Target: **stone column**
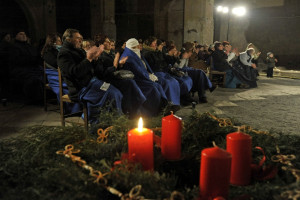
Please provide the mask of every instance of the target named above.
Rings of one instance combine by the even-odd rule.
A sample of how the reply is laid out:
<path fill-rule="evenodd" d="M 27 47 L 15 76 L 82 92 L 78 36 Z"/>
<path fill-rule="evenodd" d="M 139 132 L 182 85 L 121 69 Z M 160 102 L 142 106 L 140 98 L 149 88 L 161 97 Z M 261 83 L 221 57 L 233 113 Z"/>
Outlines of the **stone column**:
<path fill-rule="evenodd" d="M 167 29 L 168 33 L 167 38 L 169 40 L 173 40 L 177 46 L 178 49 L 180 49 L 182 45 L 183 41 L 183 37 L 184 15 L 184 0 L 173 0 L 169 3 L 168 7 L 167 18 Z"/>
<path fill-rule="evenodd" d="M 102 32 L 102 26 L 103 16 L 102 5 L 102 1 L 100 0 L 90 0 L 90 11 L 91 35 L 92 39 L 93 37 L 93 36 Z"/>
<path fill-rule="evenodd" d="M 56 31 L 56 1 L 54 0 L 47 0 L 45 1 L 44 10 L 44 25 L 45 33 L 47 34 L 51 33 L 55 33 Z"/>
<path fill-rule="evenodd" d="M 184 5 L 184 42 L 189 41 L 197 41 L 201 44 L 205 44 L 205 43 L 209 44 L 213 42 L 214 28 L 214 20 L 213 16 L 214 8 L 214 0 L 185 0 Z"/>
<path fill-rule="evenodd" d="M 113 39 L 116 40 L 116 32 L 115 15 L 115 0 L 103 0 L 103 10 L 102 8 L 103 14 L 103 26 L 102 24 L 103 30 L 103 34 L 107 35 L 108 37 Z"/>
<path fill-rule="evenodd" d="M 113 39 L 116 39 L 116 34 L 115 13 L 115 1 L 113 0 L 90 0 L 91 14 L 91 32 L 92 38 L 95 34 L 102 33 Z"/>

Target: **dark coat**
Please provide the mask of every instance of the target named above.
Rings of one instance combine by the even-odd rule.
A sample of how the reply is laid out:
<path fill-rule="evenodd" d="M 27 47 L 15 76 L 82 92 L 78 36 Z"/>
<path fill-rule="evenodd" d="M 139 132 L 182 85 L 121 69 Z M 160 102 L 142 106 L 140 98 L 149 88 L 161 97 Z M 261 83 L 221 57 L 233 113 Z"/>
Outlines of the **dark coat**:
<path fill-rule="evenodd" d="M 272 57 L 268 57 L 266 60 L 266 61 L 268 68 L 274 68 L 275 66 L 275 62 L 276 64 L 275 59 L 274 57 L 270 58 Z"/>
<path fill-rule="evenodd" d="M 99 59 L 103 66 L 104 73 L 102 73 L 102 77 L 97 77 L 99 78 L 103 78 L 101 79 L 107 82 L 111 83 L 114 78 L 114 77 L 113 73 L 117 70 L 113 65 L 114 60 L 114 56 L 111 52 L 109 53 L 108 53 L 104 51 L 101 55 Z"/>
<path fill-rule="evenodd" d="M 148 63 L 151 67 L 151 69 L 155 72 L 169 72 L 168 65 L 165 61 L 163 55 L 163 53 L 159 51 L 155 51 L 151 49 L 147 48 L 144 47 L 141 53 L 144 57 Z"/>
<path fill-rule="evenodd" d="M 52 48 L 51 48 L 44 52 L 43 56 L 42 57 L 46 63 L 50 65 L 55 68 L 58 68 L 57 59 L 58 54 L 58 50 L 54 47 Z"/>
<path fill-rule="evenodd" d="M 227 61 L 228 56 L 227 56 L 225 52 L 220 50 L 215 50 L 212 55 L 213 61 L 213 65 L 215 70 L 224 72 L 225 71 L 229 69 L 231 69 L 231 67 Z"/>
<path fill-rule="evenodd" d="M 61 70 L 62 76 L 64 80 L 68 87 L 70 99 L 74 101 L 78 101 L 78 94 L 79 92 L 82 88 L 87 86 L 94 75 L 93 73 L 94 67 L 93 63 L 86 59 L 86 54 L 84 50 L 82 49 L 78 49 L 74 48 L 72 44 L 68 42 L 64 42 L 63 46 L 58 54 L 57 62 Z"/>
<path fill-rule="evenodd" d="M 165 55 L 165 59 L 168 64 L 169 65 L 173 66 L 177 63 L 178 65 L 180 62 L 180 61 L 179 57 L 171 56 L 167 54 Z"/>
<path fill-rule="evenodd" d="M 12 74 L 17 75 L 19 70 L 20 71 L 27 71 L 31 69 L 34 69 L 39 67 L 39 59 L 40 57 L 35 48 L 31 45 L 26 42 L 15 41 L 14 45 L 13 45 L 10 57 L 10 70 Z"/>

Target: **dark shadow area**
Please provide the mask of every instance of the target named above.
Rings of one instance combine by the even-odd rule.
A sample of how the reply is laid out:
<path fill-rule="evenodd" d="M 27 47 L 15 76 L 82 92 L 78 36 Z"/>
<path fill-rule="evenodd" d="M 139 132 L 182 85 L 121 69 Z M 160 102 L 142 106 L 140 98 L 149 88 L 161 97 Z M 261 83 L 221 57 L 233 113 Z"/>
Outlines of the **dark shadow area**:
<path fill-rule="evenodd" d="M 300 25 L 300 1 L 286 0 L 284 6 L 278 7 L 259 8 L 251 10 L 250 24 L 246 33 L 246 38 L 248 42 L 251 42 L 258 46 L 262 54 L 261 58 L 265 59 L 266 53 L 270 51 L 275 53 L 279 61 L 278 66 L 284 66 L 288 69 L 300 69 L 300 55 L 299 51 L 300 47 Z"/>
<path fill-rule="evenodd" d="M 83 0 L 75 0 L 77 1 L 71 0 L 56 0 L 56 14 L 57 32 L 61 33 L 61 34 L 68 28 L 72 28 L 77 29 L 80 31 L 84 38 L 90 38 L 91 36 L 90 10 L 90 5 L 89 1 Z"/>
<path fill-rule="evenodd" d="M 16 30 L 16 28 L 24 29 L 27 33 L 28 31 L 28 24 L 24 13 L 20 6 L 13 0 L 1 0 L 0 3 L 0 28 L 1 32 L 5 32 L 14 33 Z M 18 24 L 18 28 L 17 26 Z"/>
<path fill-rule="evenodd" d="M 117 29 L 117 40 L 126 40 L 133 37 L 145 39 L 149 36 L 154 34 L 154 0 L 143 1 L 127 0 L 116 0 L 115 5 L 115 18 Z"/>

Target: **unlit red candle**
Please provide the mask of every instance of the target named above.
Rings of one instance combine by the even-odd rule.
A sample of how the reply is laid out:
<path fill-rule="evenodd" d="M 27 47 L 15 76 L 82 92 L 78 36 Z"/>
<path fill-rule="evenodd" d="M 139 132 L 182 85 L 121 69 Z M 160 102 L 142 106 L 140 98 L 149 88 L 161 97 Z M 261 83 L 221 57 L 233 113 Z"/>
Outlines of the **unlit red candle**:
<path fill-rule="evenodd" d="M 182 124 L 182 120 L 178 117 L 173 115 L 173 112 L 172 114 L 163 118 L 162 119 L 162 126 L 161 147 L 161 152 L 163 157 L 169 160 L 176 160 L 180 159 L 181 155 L 181 138 Z"/>
<path fill-rule="evenodd" d="M 251 180 L 251 173 L 252 151 L 252 140 L 251 136 L 240 132 L 235 132 L 227 135 L 226 140 L 227 147 L 227 151 L 232 154 L 231 174 L 230 183 L 236 185 L 246 185 L 250 184 Z"/>
<path fill-rule="evenodd" d="M 205 200 L 223 197 L 226 199 L 228 195 L 230 182 L 230 178 L 231 158 L 231 154 L 224 150 L 218 147 L 214 147 L 210 148 L 202 149 L 201 155 L 200 178 L 199 184 L 200 190 L 201 200 Z"/>
<path fill-rule="evenodd" d="M 138 128 L 133 129 L 129 131 L 127 135 L 128 137 L 128 151 L 129 161 L 141 164 L 144 170 L 153 170 L 154 165 L 153 156 L 153 131 L 149 129 L 145 128 L 143 128 L 143 123 L 141 118 L 140 117 Z"/>

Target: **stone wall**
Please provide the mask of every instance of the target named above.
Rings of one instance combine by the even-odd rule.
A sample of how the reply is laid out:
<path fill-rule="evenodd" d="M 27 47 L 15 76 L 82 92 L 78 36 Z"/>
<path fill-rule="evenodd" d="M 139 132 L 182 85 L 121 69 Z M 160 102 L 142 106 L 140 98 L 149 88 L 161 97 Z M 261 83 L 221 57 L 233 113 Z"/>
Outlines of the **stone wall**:
<path fill-rule="evenodd" d="M 300 45 L 300 1 L 294 0 L 267 0 L 263 1 L 253 0 L 246 4 L 248 9 L 247 16 L 239 18 L 231 16 L 229 20 L 229 36 L 228 40 L 232 43 L 233 46 L 238 47 L 241 51 L 245 50 L 248 43 L 254 43 L 262 53 L 261 62 L 266 58 L 266 53 L 270 51 L 276 55 L 279 61 L 278 65 L 293 69 L 300 69 L 300 51 L 299 53 Z M 216 23 L 215 40 L 223 41 L 228 39 L 226 36 L 228 24 L 228 17 L 217 13 L 215 13 L 216 18 Z M 235 1 L 224 1 L 223 3 L 235 4 Z"/>

